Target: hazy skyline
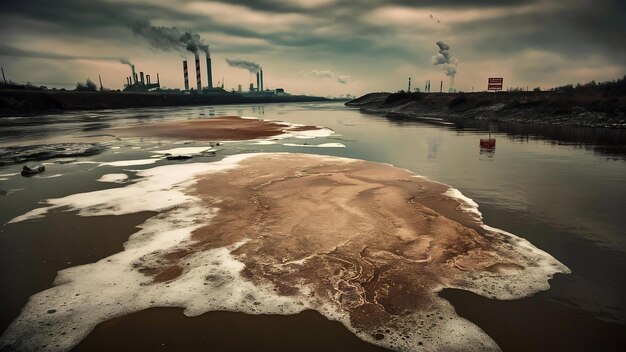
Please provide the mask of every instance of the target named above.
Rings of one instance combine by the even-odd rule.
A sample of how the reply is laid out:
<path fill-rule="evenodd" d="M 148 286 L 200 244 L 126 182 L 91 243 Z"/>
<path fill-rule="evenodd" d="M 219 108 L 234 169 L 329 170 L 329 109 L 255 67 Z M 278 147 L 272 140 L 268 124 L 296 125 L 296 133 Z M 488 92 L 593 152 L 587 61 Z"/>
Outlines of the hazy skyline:
<path fill-rule="evenodd" d="M 119 59 L 126 58 L 155 79 L 157 71 L 165 88 L 183 88 L 182 58 L 194 59 L 192 53 L 176 47 L 158 49 L 145 33 L 135 30 L 138 23 L 198 33 L 211 50 L 214 86 L 224 78 L 227 91 L 240 84 L 246 89 L 252 77 L 247 70 L 229 65 L 225 59 L 239 59 L 257 63 L 263 67 L 265 87 L 284 88 L 289 92 L 321 95 L 362 94 L 373 91 L 394 91 L 406 88 L 408 76 L 413 78 L 413 87 L 423 88 L 425 80 L 431 80 L 434 91 L 442 79 L 447 89 L 449 80 L 442 65 L 433 65 L 433 58 L 438 52 L 437 40 L 450 44 L 450 51 L 458 60 L 455 86 L 462 91 L 485 90 L 488 76 L 505 77 L 505 87 L 549 87 L 569 83 L 610 80 L 626 74 L 626 49 L 624 45 L 626 3 L 619 0 L 420 0 L 351 1 L 329 0 L 220 0 L 216 1 L 160 0 L 57 0 L 4 0 L 0 6 L 0 63 L 9 79 L 23 82 L 62 83 L 73 84 L 89 77 L 96 82 L 100 73 L 106 88 L 121 89 L 129 70 Z M 202 58 L 202 79 L 205 86 L 206 72 Z M 193 78 L 194 67 L 190 61 L 190 73 Z"/>

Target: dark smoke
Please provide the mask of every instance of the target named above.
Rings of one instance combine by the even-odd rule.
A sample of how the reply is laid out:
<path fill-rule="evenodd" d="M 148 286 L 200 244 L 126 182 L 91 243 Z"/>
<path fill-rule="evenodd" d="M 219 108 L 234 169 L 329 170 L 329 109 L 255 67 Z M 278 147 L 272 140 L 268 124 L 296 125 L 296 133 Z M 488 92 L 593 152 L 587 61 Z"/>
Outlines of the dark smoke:
<path fill-rule="evenodd" d="M 154 26 L 148 21 L 137 21 L 131 25 L 131 28 L 136 35 L 143 37 L 149 41 L 150 45 L 156 48 L 167 51 L 173 50 L 178 51 L 186 50 L 195 53 L 202 51 L 208 55 L 209 51 L 208 45 L 205 45 L 199 34 L 191 31 L 181 32 L 175 27 Z"/>
<path fill-rule="evenodd" d="M 259 72 L 261 70 L 261 66 L 258 64 L 254 62 L 242 59 L 234 59 L 226 58 L 226 62 L 227 62 L 229 66 L 234 67 L 245 69 L 253 73 Z"/>

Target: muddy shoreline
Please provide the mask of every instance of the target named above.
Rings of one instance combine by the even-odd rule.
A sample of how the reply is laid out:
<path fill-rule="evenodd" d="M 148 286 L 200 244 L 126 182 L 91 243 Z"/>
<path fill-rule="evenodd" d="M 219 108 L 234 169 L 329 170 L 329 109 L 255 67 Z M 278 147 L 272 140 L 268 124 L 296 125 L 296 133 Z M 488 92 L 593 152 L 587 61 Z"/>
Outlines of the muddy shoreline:
<path fill-rule="evenodd" d="M 601 128 L 626 129 L 626 97 L 580 96 L 572 96 L 555 92 L 510 92 L 488 93 L 370 93 L 346 103 L 347 107 L 354 107 L 366 112 L 409 118 L 433 118 L 451 121 L 476 120 L 511 122 L 530 124 L 585 127 Z"/>

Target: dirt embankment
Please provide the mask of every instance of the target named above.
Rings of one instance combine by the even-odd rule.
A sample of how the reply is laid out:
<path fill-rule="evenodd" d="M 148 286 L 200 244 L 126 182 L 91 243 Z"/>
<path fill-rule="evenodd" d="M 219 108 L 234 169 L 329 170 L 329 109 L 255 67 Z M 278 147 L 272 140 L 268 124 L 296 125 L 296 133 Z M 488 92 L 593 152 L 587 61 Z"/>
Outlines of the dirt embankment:
<path fill-rule="evenodd" d="M 86 110 L 173 106 L 211 105 L 256 103 L 291 102 L 322 101 L 329 99 L 320 97 L 291 95 L 281 96 L 277 95 L 249 96 L 227 92 L 219 94 L 192 95 L 184 94 L 148 93 L 106 92 L 56 91 L 0 90 L 0 91 L 0 117 L 7 116 L 15 116 L 32 115 L 74 110 Z"/>
<path fill-rule="evenodd" d="M 351 107 L 357 107 L 364 111 L 369 112 L 403 115 L 410 117 L 434 117 L 448 119 L 476 119 L 571 126 L 614 128 L 626 128 L 626 96 L 608 97 L 597 95 L 572 95 L 556 92 L 455 93 L 451 94 L 433 93 L 370 93 L 347 103 Z"/>

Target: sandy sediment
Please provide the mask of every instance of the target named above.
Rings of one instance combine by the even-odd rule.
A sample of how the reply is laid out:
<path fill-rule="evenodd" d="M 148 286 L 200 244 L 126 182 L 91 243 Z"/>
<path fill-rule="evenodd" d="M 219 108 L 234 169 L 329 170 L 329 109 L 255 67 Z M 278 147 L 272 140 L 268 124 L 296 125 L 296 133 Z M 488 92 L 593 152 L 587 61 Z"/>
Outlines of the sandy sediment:
<path fill-rule="evenodd" d="M 350 159 L 302 154 L 279 153 L 235 155 L 217 162 L 163 166 L 139 172 L 140 180 L 124 187 L 79 194 L 47 201 L 49 207 L 36 209 L 12 221 L 21 221 L 42 216 L 50 209 L 61 207 L 79 210 L 79 216 L 114 215 L 145 210 L 160 211 L 129 238 L 124 251 L 92 264 L 60 271 L 53 288 L 34 295 L 0 340 L 0 348 L 34 349 L 53 346 L 52 350 L 67 350 L 83 339 L 99 322 L 152 307 L 184 307 L 188 317 L 211 311 L 238 311 L 253 314 L 293 314 L 312 308 L 331 319 L 338 320 L 363 340 L 400 351 L 437 350 L 498 350 L 498 346 L 476 326 L 458 316 L 451 305 L 436 293 L 447 287 L 465 289 L 490 298 L 503 299 L 520 298 L 549 288 L 548 280 L 555 273 L 569 271 L 564 265 L 521 238 L 483 224 L 475 204 L 447 185 L 436 183 L 389 165 Z"/>
<path fill-rule="evenodd" d="M 418 178 L 410 172 L 379 163 L 293 154 L 276 154 L 246 159 L 236 170 L 199 179 L 191 194 L 204 200 L 207 206 L 219 202 L 219 212 L 210 222 L 193 233 L 194 245 L 171 250 L 161 255 L 160 265 L 142 268 L 158 282 L 173 280 L 184 274 L 184 259 L 198 251 L 225 247 L 246 241 L 231 254 L 246 265 L 241 274 L 258 285 L 272 285 L 280 296 L 308 296 L 317 306 L 328 306 L 347 315 L 352 328 L 395 348 L 416 337 L 411 333 L 399 333 L 415 323 L 434 336 L 431 316 L 444 318 L 447 307 L 435 294 L 443 287 L 460 287 L 496 298 L 520 297 L 538 289 L 548 288 L 544 274 L 537 280 L 529 272 L 543 264 L 535 259 L 539 254 L 517 249 L 514 238 L 487 231 L 476 212 L 466 211 L 463 201 L 444 194 L 451 189 L 445 185 Z M 526 275 L 526 279 L 516 283 L 512 278 Z M 493 348 L 487 343 L 480 348 Z"/>
<path fill-rule="evenodd" d="M 152 137 L 174 139 L 187 139 L 208 141 L 245 140 L 278 136 L 286 133 L 321 130 L 321 127 L 288 125 L 284 123 L 231 116 L 222 116 L 214 118 L 191 120 L 155 122 L 142 124 L 124 128 L 111 129 L 109 132 L 118 137 Z"/>

